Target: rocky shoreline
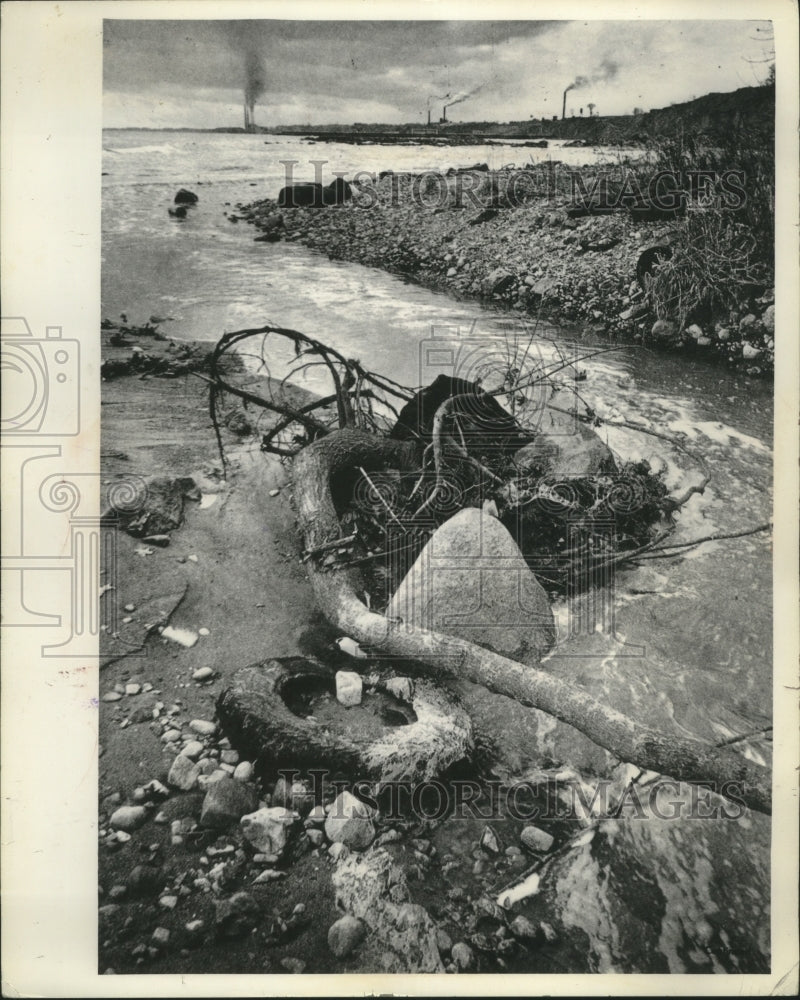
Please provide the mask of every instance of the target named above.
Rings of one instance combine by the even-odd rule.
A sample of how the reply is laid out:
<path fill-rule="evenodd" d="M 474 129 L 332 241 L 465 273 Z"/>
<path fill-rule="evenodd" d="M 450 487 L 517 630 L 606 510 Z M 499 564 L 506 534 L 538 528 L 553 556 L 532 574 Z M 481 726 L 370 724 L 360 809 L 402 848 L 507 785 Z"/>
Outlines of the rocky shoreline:
<path fill-rule="evenodd" d="M 228 218 L 249 222 L 262 233 L 258 240 L 298 242 L 333 258 L 379 268 L 459 298 L 474 299 L 534 320 L 540 318 L 617 341 L 637 343 L 743 368 L 750 375 L 771 373 L 774 362 L 774 290 L 770 284 L 743 286 L 735 309 L 688 321 L 658 314 L 642 278 L 642 255 L 649 248 L 670 246 L 682 224 L 682 218 L 648 218 L 648 212 L 620 209 L 597 215 L 577 207 L 563 187 L 538 195 L 534 171 L 490 170 L 481 164 L 469 169 L 419 175 L 387 172 L 376 178 L 351 182 L 349 201 L 328 208 L 280 207 L 272 198 L 239 207 Z M 584 188 L 592 184 L 598 169 L 586 168 L 580 173 Z M 517 197 L 520 176 L 533 183 L 523 185 L 524 197 Z"/>

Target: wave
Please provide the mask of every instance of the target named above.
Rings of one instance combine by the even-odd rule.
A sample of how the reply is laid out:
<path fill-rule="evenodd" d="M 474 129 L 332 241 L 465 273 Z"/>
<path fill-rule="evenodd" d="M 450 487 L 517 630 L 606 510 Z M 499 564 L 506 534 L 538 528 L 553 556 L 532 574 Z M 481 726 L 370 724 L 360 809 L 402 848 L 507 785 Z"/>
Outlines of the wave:
<path fill-rule="evenodd" d="M 117 154 L 159 153 L 166 155 L 175 154 L 179 150 L 173 145 L 167 143 L 162 145 L 145 145 L 119 148 L 103 147 L 104 151 Z"/>

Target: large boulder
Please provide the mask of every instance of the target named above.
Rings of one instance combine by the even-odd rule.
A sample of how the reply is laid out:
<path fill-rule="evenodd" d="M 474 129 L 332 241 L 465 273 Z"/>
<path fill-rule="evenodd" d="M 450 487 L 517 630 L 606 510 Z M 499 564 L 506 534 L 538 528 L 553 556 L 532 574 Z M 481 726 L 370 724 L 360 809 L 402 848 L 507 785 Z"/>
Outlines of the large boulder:
<path fill-rule="evenodd" d="M 599 435 L 573 414 L 562 412 L 568 408 L 565 404 L 558 410 L 548 405 L 543 408 L 535 439 L 515 453 L 513 461 L 520 473 L 524 474 L 562 478 L 590 476 L 616 472 L 616 464 L 611 450 L 602 440 Z"/>
<path fill-rule="evenodd" d="M 555 627 L 553 615 L 547 595 L 529 568 L 511 535 L 496 518 L 478 508 L 465 508 L 437 529 L 392 598 L 386 613 L 390 617 L 434 631 L 455 635 L 491 649 L 513 659 L 538 661 L 555 643 Z"/>
<path fill-rule="evenodd" d="M 175 194 L 174 203 L 178 205 L 194 205 L 198 203 L 199 199 L 195 193 L 183 188 L 182 188 Z"/>
<path fill-rule="evenodd" d="M 342 843 L 352 851 L 359 851 L 368 848 L 377 834 L 373 820 L 374 810 L 349 792 L 343 791 L 332 803 L 325 824 L 325 834 L 332 843 Z"/>
<path fill-rule="evenodd" d="M 319 183 L 309 183 L 305 182 L 288 185 L 281 189 L 278 196 L 278 208 L 324 207 L 343 204 L 352 199 L 352 186 L 341 177 L 337 177 L 327 187 Z"/>
<path fill-rule="evenodd" d="M 498 903 L 518 909 L 534 926 L 543 920 L 554 926 L 558 943 L 548 950 L 555 968 L 566 968 L 575 973 L 765 974 L 770 969 L 770 817 L 749 811 L 699 788 L 661 778 L 648 786 L 633 785 L 618 803 L 619 819 L 601 819 L 580 834 L 541 871 L 535 894 L 526 899 L 512 888 L 499 893 Z"/>

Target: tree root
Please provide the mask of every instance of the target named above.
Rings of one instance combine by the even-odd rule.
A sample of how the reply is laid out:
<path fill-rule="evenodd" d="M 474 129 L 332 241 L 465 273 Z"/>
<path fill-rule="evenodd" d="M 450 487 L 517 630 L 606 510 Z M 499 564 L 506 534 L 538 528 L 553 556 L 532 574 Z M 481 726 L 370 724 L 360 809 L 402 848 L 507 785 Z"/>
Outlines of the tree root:
<path fill-rule="evenodd" d="M 737 798 L 752 808 L 768 814 L 771 810 L 771 780 L 769 771 L 737 753 L 696 739 L 664 733 L 629 718 L 567 682 L 463 640 L 396 621 L 370 611 L 357 594 L 364 591 L 357 569 L 338 567 L 323 573 L 314 560 L 308 561 L 309 576 L 320 610 L 331 623 L 364 646 L 369 646 L 385 656 L 413 660 L 425 666 L 430 676 L 468 679 L 530 707 L 534 707 L 570 725 L 621 760 L 688 782 L 712 782 L 718 792 Z M 306 551 L 314 551 L 342 534 L 330 489 L 331 477 L 354 467 L 377 468 L 407 464 L 412 455 L 413 443 L 394 441 L 348 428 L 332 433 L 310 444 L 296 456 L 293 467 L 294 502 Z"/>

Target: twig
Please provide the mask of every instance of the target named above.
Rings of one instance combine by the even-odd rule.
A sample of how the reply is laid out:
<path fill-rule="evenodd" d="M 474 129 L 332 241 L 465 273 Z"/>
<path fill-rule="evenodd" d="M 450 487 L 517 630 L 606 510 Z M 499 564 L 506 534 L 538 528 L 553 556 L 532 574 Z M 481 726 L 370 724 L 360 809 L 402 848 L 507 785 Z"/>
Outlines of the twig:
<path fill-rule="evenodd" d="M 329 541 L 318 546 L 312 550 L 306 551 L 303 555 L 301 561 L 305 563 L 309 559 L 323 553 L 352 543 L 358 537 L 358 532 L 356 531 L 347 536 Z"/>
<path fill-rule="evenodd" d="M 762 729 L 729 738 L 715 744 L 716 748 L 720 748 L 761 736 L 773 732 L 773 726 L 769 726 Z"/>

